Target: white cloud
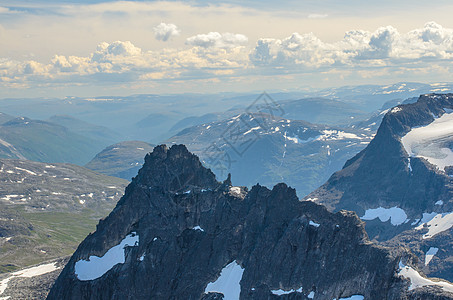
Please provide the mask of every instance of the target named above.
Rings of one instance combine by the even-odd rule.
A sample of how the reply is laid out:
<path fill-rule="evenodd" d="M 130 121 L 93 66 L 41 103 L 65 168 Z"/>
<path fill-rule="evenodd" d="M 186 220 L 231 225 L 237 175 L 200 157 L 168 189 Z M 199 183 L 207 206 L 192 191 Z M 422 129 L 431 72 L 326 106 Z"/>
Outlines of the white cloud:
<path fill-rule="evenodd" d="M 364 55 L 370 58 L 379 59 L 383 59 L 389 57 L 392 53 L 393 48 L 396 46 L 396 42 L 400 39 L 400 35 L 396 29 L 391 26 L 382 27 L 377 30 L 371 35 L 370 40 L 368 44 L 369 48 L 364 50 Z"/>
<path fill-rule="evenodd" d="M 338 80 L 340 73 L 347 81 L 356 78 L 370 80 L 376 78 L 393 78 L 397 76 L 403 80 L 417 80 L 414 74 L 426 78 L 444 78 L 453 68 L 453 29 L 445 28 L 435 22 L 428 22 L 423 27 L 402 34 L 392 26 L 381 27 L 373 32 L 362 30 L 353 30 L 346 32 L 341 40 L 334 42 L 323 41 L 313 33 L 294 33 L 284 39 L 262 38 L 257 40 L 254 46 L 248 45 L 248 38 L 241 34 L 210 32 L 189 37 L 183 47 L 153 50 L 141 49 L 129 41 L 102 42 L 89 55 L 55 55 L 47 62 L 39 59 L 22 61 L 9 59 L 0 59 L 0 86 L 7 87 L 21 88 L 28 86 L 60 84 L 85 85 L 97 83 L 112 84 L 119 82 L 126 83 L 159 82 L 166 85 L 172 82 L 194 82 L 198 80 L 216 80 L 225 81 L 229 78 L 238 82 L 245 80 L 260 80 L 266 76 L 280 76 L 310 74 L 324 80 L 323 75 Z"/>
<path fill-rule="evenodd" d="M 193 47 L 186 49 L 164 49 L 160 51 L 144 51 L 128 41 L 117 41 L 110 43 L 104 42 L 98 45 L 95 51 L 87 57 L 55 55 L 47 65 L 34 61 L 19 62 L 6 59 L 0 60 L 0 81 L 7 85 L 22 83 L 29 84 L 43 78 L 49 83 L 73 82 L 72 83 L 100 80 L 106 82 L 110 80 L 123 82 L 145 80 L 172 79 L 188 79 L 212 77 L 214 75 L 228 75 L 233 74 L 235 70 L 247 67 L 247 50 L 242 47 L 216 48 L 207 48 Z"/>
<path fill-rule="evenodd" d="M 325 64 L 329 65 L 335 62 L 332 57 L 334 53 L 332 45 L 324 43 L 312 33 L 304 34 L 294 33 L 290 36 L 282 40 L 276 39 L 260 39 L 257 44 L 256 48 L 252 52 L 250 56 L 251 61 L 257 65 L 274 67 L 281 66 L 281 67 L 296 66 L 318 67 Z M 324 55 L 330 51 L 330 55 Z"/>
<path fill-rule="evenodd" d="M 174 24 L 160 23 L 160 24 L 154 27 L 153 29 L 155 34 L 155 38 L 158 40 L 164 41 L 164 42 L 169 40 L 171 38 L 180 35 L 180 29 Z"/>
<path fill-rule="evenodd" d="M 210 32 L 207 34 L 200 34 L 187 38 L 186 44 L 199 47 L 206 48 L 232 48 L 248 43 L 248 38 L 244 35 L 240 34 L 226 33 L 221 34 L 217 32 Z"/>
<path fill-rule="evenodd" d="M 311 13 L 313 14 L 309 14 L 308 17 L 310 19 L 322 19 L 328 17 L 328 14 L 321 14 Z"/>
<path fill-rule="evenodd" d="M 423 28 L 414 30 L 404 34 L 399 33 L 393 26 L 382 27 L 373 32 L 357 30 L 347 32 L 341 41 L 330 43 L 323 42 L 312 33 L 304 34 L 295 33 L 284 39 L 259 39 L 249 58 L 256 66 L 266 66 L 292 68 L 310 67 L 315 68 L 341 65 L 374 67 L 374 66 L 414 64 L 424 63 L 424 59 L 434 59 L 447 60 L 453 58 L 453 30 L 444 28 L 435 22 L 428 22 Z"/>
<path fill-rule="evenodd" d="M 93 53 L 92 58 L 93 61 L 104 62 L 111 62 L 116 59 L 119 58 L 139 56 L 142 54 L 142 50 L 134 45 L 129 41 L 124 42 L 120 41 L 116 41 L 110 44 L 105 42 L 98 45 L 95 53 Z"/>

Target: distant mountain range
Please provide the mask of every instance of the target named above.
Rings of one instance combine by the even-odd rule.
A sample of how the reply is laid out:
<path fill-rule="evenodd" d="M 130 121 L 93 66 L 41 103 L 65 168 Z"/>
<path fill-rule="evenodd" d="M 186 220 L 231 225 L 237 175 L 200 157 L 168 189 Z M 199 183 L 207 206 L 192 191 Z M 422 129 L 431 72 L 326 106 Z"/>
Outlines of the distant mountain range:
<path fill-rule="evenodd" d="M 222 120 L 245 111 L 262 93 L 241 94 L 233 93 L 207 94 L 144 95 L 133 95 L 125 97 L 108 96 L 87 98 L 69 97 L 62 99 L 41 98 L 35 99 L 0 99 L 1 112 L 14 116 L 26 116 L 32 119 L 46 120 L 55 115 L 66 115 L 93 124 L 105 127 L 119 134 L 120 138 L 110 143 L 129 140 L 140 140 L 151 143 L 159 143 L 169 138 L 186 127 Z M 269 96 L 275 101 L 280 103 L 288 115 L 284 118 L 332 125 L 349 124 L 363 118 L 381 108 L 384 103 L 395 99 L 401 101 L 411 97 L 417 97 L 421 94 L 433 92 L 445 92 L 452 91 L 452 83 L 439 83 L 427 84 L 403 82 L 387 86 L 381 85 L 352 86 L 320 90 L 285 92 L 269 92 Z M 223 116 L 217 118 L 218 113 Z"/>
<path fill-rule="evenodd" d="M 154 145 L 139 141 L 126 141 L 112 145 L 106 148 L 95 156 L 85 167 L 100 173 L 129 180 L 137 174 L 138 170 L 142 167 L 145 155 L 153 150 Z"/>
<path fill-rule="evenodd" d="M 73 118 L 65 116 L 54 116 L 49 121 L 33 120 L 25 117 L 5 118 L 6 122 L 0 124 L 0 158 L 25 159 L 42 162 L 64 162 L 82 165 L 88 162 L 92 157 L 106 146 L 116 141 L 119 136 L 105 128 L 89 124 Z"/>
<path fill-rule="evenodd" d="M 54 115 L 47 120 L 52 123 L 60 125 L 70 130 L 75 133 L 80 135 L 97 141 L 106 145 L 110 144 L 116 141 L 121 141 L 121 136 L 116 132 L 103 126 L 94 125 L 90 123 L 83 121 L 67 115 Z"/>
<path fill-rule="evenodd" d="M 357 128 L 346 128 L 317 125 L 306 122 L 273 117 L 265 114 L 239 114 L 228 119 L 187 128 L 168 140 L 166 144 L 185 144 L 190 150 L 199 155 L 203 162 L 214 171 L 219 178 L 226 178 L 227 173 L 232 173 L 235 183 L 250 186 L 258 183 L 270 187 L 280 182 L 286 182 L 297 190 L 300 196 L 305 195 L 323 183 L 334 172 L 340 169 L 347 160 L 364 148 L 373 137 L 373 132 Z"/>
<path fill-rule="evenodd" d="M 395 84 L 383 85 L 371 85 L 349 86 L 334 88 L 330 88 L 315 92 L 317 96 L 325 97 L 333 99 L 338 99 L 355 106 L 358 109 L 370 112 L 374 111 L 380 108 L 385 102 L 396 99 L 402 100 L 414 97 L 417 97 L 422 94 L 433 93 L 449 93 L 453 92 L 453 83 L 445 82 L 427 84 L 411 82 L 400 82 Z"/>

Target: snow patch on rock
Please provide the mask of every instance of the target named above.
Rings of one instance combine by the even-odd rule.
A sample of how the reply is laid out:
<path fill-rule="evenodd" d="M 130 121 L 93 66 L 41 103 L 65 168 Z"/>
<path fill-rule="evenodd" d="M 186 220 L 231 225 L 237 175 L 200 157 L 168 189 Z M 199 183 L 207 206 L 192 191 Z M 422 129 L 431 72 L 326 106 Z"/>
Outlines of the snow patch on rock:
<path fill-rule="evenodd" d="M 360 295 L 352 295 L 351 297 L 345 298 L 339 298 L 339 300 L 364 300 L 364 296 Z"/>
<path fill-rule="evenodd" d="M 204 293 L 215 292 L 224 294 L 224 300 L 238 300 L 241 290 L 240 283 L 244 270 L 235 260 L 222 269 L 220 276 L 216 281 L 209 283 L 205 289 Z"/>
<path fill-rule="evenodd" d="M 446 166 L 453 166 L 453 151 L 447 146 L 453 139 L 453 113 L 446 113 L 427 125 L 422 127 L 412 128 L 406 135 L 401 138 L 401 142 L 405 150 L 409 156 L 414 156 L 424 158 L 430 163 L 434 165 L 443 172 Z"/>
<path fill-rule="evenodd" d="M 309 225 L 316 227 L 319 227 L 321 225 L 318 223 L 313 222 L 315 221 L 310 220 L 309 223 Z"/>
<path fill-rule="evenodd" d="M 389 208 L 385 208 L 381 207 L 373 209 L 367 209 L 365 212 L 364 216 L 361 217 L 362 220 L 372 220 L 378 218 L 379 218 L 381 222 L 386 222 L 390 219 L 391 224 L 395 226 L 401 225 L 407 221 L 407 216 L 403 209 L 399 208 L 395 206 L 396 207 Z"/>
<path fill-rule="evenodd" d="M 90 256 L 88 260 L 80 260 L 75 263 L 75 274 L 79 280 L 83 281 L 92 280 L 99 278 L 102 276 L 117 264 L 125 262 L 125 257 L 124 248 L 127 246 L 135 246 L 139 241 L 139 237 L 134 231 L 128 235 L 117 245 L 109 249 L 102 257 L 94 256 Z"/>
<path fill-rule="evenodd" d="M 427 227 L 428 228 L 428 232 L 427 233 L 423 235 L 423 239 L 427 239 L 432 237 L 436 235 L 453 227 L 453 212 L 450 212 L 446 213 L 438 214 L 434 213 L 435 215 L 431 220 L 423 222 L 423 223 L 416 227 L 417 230 L 420 230 Z M 433 213 L 429 215 L 431 216 Z M 425 218 L 425 214 L 423 214 L 424 216 Z M 425 226 L 426 223 L 426 227 Z"/>
<path fill-rule="evenodd" d="M 438 286 L 442 288 L 444 290 L 449 292 L 453 292 L 453 284 L 443 281 L 433 281 L 427 278 L 422 277 L 418 272 L 411 267 L 407 266 L 405 266 L 401 261 L 399 264 L 399 271 L 398 275 L 402 276 L 411 280 L 411 285 L 409 286 L 409 290 L 412 290 L 420 287 L 427 286 Z"/>
<path fill-rule="evenodd" d="M 54 271 L 60 268 L 56 266 L 56 263 L 48 263 L 50 264 L 45 264 L 21 270 L 11 273 L 12 276 L 6 278 L 1 281 L 0 282 L 0 295 L 2 295 L 6 289 L 10 280 L 16 277 L 18 277 L 29 278 L 46 274 Z M 5 297 L 6 299 L 9 297 Z"/>
<path fill-rule="evenodd" d="M 198 230 L 204 232 L 204 229 L 202 228 L 198 225 L 192 228 L 194 230 Z"/>
<path fill-rule="evenodd" d="M 322 130 L 323 134 L 317 137 L 316 140 L 324 141 L 333 140 L 353 139 L 358 139 L 360 140 L 365 138 L 361 137 L 360 137 L 355 134 L 337 130 Z"/>
<path fill-rule="evenodd" d="M 241 188 L 239 187 L 233 186 L 231 187 L 230 187 L 229 191 L 234 194 L 238 194 L 237 195 L 241 194 Z"/>
<path fill-rule="evenodd" d="M 430 249 L 426 252 L 425 257 L 425 266 L 429 264 L 429 263 L 432 259 L 437 253 L 439 249 L 435 247 L 430 247 Z"/>
<path fill-rule="evenodd" d="M 271 290 L 272 294 L 277 295 L 283 295 L 290 294 L 296 292 L 301 293 L 302 291 L 302 287 L 299 288 L 295 290 L 296 289 L 293 289 L 286 291 L 282 289 L 275 290 Z"/>

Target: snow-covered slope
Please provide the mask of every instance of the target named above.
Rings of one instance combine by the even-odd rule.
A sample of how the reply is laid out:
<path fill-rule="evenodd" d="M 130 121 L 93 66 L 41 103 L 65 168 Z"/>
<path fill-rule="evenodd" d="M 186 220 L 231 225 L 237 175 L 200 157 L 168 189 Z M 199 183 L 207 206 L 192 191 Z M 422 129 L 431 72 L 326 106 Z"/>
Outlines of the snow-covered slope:
<path fill-rule="evenodd" d="M 453 166 L 453 153 L 451 145 L 453 142 L 453 113 L 446 113 L 437 118 L 431 123 L 425 126 L 412 128 L 406 135 L 401 138 L 401 141 L 407 153 L 412 157 L 414 156 L 424 158 L 444 172 L 446 166 Z"/>

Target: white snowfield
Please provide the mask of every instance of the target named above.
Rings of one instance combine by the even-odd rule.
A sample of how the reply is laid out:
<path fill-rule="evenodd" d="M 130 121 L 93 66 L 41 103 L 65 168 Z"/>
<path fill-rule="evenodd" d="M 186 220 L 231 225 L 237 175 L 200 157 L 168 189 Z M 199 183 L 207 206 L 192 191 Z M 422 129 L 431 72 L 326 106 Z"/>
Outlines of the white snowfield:
<path fill-rule="evenodd" d="M 258 127 L 254 127 L 248 130 L 247 132 L 243 133 L 243 135 L 246 135 L 252 132 L 252 131 L 261 129 L 261 126 L 256 126 Z"/>
<path fill-rule="evenodd" d="M 395 226 L 401 225 L 407 221 L 407 216 L 403 209 L 399 208 L 395 206 L 396 207 L 389 208 L 385 208 L 381 207 L 373 209 L 367 209 L 365 212 L 364 216 L 361 217 L 362 220 L 372 220 L 376 218 L 379 218 L 381 222 L 386 222 L 390 219 L 391 224 Z"/>
<path fill-rule="evenodd" d="M 439 249 L 435 247 L 430 247 L 430 249 L 426 252 L 425 257 L 425 266 L 429 264 L 429 263 L 432 259 L 437 253 Z"/>
<path fill-rule="evenodd" d="M 446 166 L 453 166 L 453 151 L 448 146 L 449 142 L 453 141 L 453 113 L 446 113 L 436 119 L 431 123 L 423 127 L 412 128 L 406 135 L 401 138 L 401 142 L 405 150 L 409 156 L 425 158 L 428 162 L 436 166 L 439 170 L 444 171 Z"/>
<path fill-rule="evenodd" d="M 14 167 L 18 170 L 23 171 L 31 175 L 35 175 L 35 176 L 38 174 L 29 170 L 17 167 Z"/>
<path fill-rule="evenodd" d="M 425 223 L 429 231 L 427 233 L 423 235 L 423 239 L 427 239 L 432 237 L 444 231 L 449 230 L 452 226 L 453 228 L 453 212 L 446 212 L 448 213 L 437 214 L 432 218 L 430 220 L 423 223 L 416 227 L 417 231 L 418 230 L 425 228 Z M 429 214 L 430 217 L 433 214 Z M 425 218 L 425 213 L 424 216 Z"/>
<path fill-rule="evenodd" d="M 390 113 L 396 113 L 401 111 L 403 110 L 399 107 L 393 107 L 395 108 L 391 109 Z"/>
<path fill-rule="evenodd" d="M 117 245 L 108 250 L 102 257 L 94 256 L 90 256 L 88 260 L 80 260 L 75 263 L 75 274 L 79 280 L 83 281 L 92 280 L 99 278 L 102 276 L 117 264 L 125 262 L 125 255 L 124 248 L 127 246 L 133 246 L 138 245 L 139 240 L 139 236 L 133 231 L 132 233 L 128 235 Z"/>
<path fill-rule="evenodd" d="M 241 188 L 236 186 L 231 186 L 233 187 L 230 187 L 229 191 L 234 194 L 240 195 L 241 193 Z"/>
<path fill-rule="evenodd" d="M 1 281 L 0 282 L 0 295 L 2 295 L 6 289 L 10 280 L 16 277 L 18 277 L 29 278 L 46 274 L 54 271 L 60 268 L 56 266 L 56 263 L 49 263 L 21 270 L 11 273 L 12 276 L 6 278 Z M 10 297 L 5 297 L 3 298 L 7 299 Z"/>
<path fill-rule="evenodd" d="M 367 137 L 360 137 L 355 134 L 342 131 L 334 130 L 322 130 L 323 134 L 317 137 L 316 140 L 321 140 L 325 141 L 332 140 L 354 139 L 364 139 Z"/>
<path fill-rule="evenodd" d="M 444 290 L 453 293 L 453 284 L 443 281 L 433 281 L 427 278 L 422 277 L 418 272 L 411 267 L 404 265 L 400 260 L 399 265 L 399 271 L 398 275 L 402 276 L 411 280 L 411 284 L 408 289 L 411 290 L 421 287 L 426 286 L 439 286 Z"/>
<path fill-rule="evenodd" d="M 338 300 L 364 300 L 364 296 L 360 295 L 352 295 L 351 297 L 345 298 L 341 298 Z"/>
<path fill-rule="evenodd" d="M 194 227 L 193 226 L 192 230 L 198 230 L 204 232 L 204 229 L 202 228 L 198 225 Z"/>
<path fill-rule="evenodd" d="M 316 227 L 319 227 L 320 225 L 320 224 L 315 222 L 311 220 L 309 221 L 309 225 Z"/>
<path fill-rule="evenodd" d="M 309 138 L 306 140 L 302 140 L 297 137 L 298 136 L 293 137 L 289 136 L 286 135 L 286 133 L 285 131 L 284 137 L 285 141 L 288 140 L 289 140 L 296 144 L 303 143 L 305 143 L 315 140 L 315 138 Z"/>
<path fill-rule="evenodd" d="M 326 141 L 337 140 L 352 139 L 356 139 L 360 140 L 369 139 L 369 137 L 365 136 L 361 137 L 353 133 L 343 132 L 345 131 L 331 130 L 321 130 L 322 134 L 320 135 L 303 140 L 296 136 L 292 137 L 293 136 L 288 136 L 285 131 L 284 136 L 285 140 L 289 140 L 296 144 L 301 144 L 310 142 L 315 141 Z"/>
<path fill-rule="evenodd" d="M 222 269 L 220 276 L 216 281 L 209 283 L 205 289 L 204 293 L 215 292 L 224 294 L 224 300 L 238 300 L 240 295 L 241 290 L 240 283 L 244 270 L 235 260 Z"/>
<path fill-rule="evenodd" d="M 295 290 L 293 289 L 286 291 L 282 289 L 275 290 L 271 290 L 272 294 L 277 295 L 281 295 L 290 294 L 295 292 L 302 293 L 302 289 L 304 288 L 301 287 Z"/>
<path fill-rule="evenodd" d="M 18 277 L 32 278 L 30 277 L 38 276 L 57 270 L 56 263 L 48 263 L 50 264 L 46 264 L 21 270 L 15 272 L 11 274 Z"/>

